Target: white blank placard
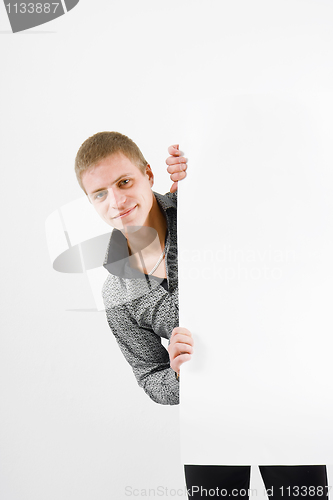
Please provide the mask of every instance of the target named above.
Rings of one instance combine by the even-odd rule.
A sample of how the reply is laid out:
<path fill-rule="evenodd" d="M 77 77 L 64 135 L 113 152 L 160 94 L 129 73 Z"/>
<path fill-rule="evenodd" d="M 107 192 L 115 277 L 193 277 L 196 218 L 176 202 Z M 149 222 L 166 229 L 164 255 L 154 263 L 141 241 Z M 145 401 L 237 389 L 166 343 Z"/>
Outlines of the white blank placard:
<path fill-rule="evenodd" d="M 195 350 L 192 360 L 182 367 L 181 400 L 182 451 L 184 463 L 234 465 L 296 465 L 333 463 L 332 346 L 333 340 L 333 195 L 333 94 L 327 92 L 315 94 L 228 94 L 219 100 L 190 103 L 186 113 L 185 151 L 189 159 L 188 177 L 179 188 L 179 261 L 180 325 L 193 331 Z"/>

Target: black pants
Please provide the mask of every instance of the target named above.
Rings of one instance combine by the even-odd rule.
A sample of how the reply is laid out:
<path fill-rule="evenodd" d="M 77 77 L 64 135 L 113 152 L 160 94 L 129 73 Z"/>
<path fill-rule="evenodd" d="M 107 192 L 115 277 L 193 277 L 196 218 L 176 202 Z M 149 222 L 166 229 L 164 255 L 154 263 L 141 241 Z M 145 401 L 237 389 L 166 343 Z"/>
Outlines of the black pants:
<path fill-rule="evenodd" d="M 262 492 L 249 491 L 250 475 L 250 466 L 213 466 L 185 465 L 185 475 L 189 499 L 208 498 L 217 498 L 230 497 L 230 499 L 256 500 L 256 496 L 262 496 Z M 293 500 L 310 500 L 327 500 L 328 491 L 326 466 L 322 465 L 312 466 L 263 466 L 259 467 L 265 486 L 267 494 L 270 499 Z"/>

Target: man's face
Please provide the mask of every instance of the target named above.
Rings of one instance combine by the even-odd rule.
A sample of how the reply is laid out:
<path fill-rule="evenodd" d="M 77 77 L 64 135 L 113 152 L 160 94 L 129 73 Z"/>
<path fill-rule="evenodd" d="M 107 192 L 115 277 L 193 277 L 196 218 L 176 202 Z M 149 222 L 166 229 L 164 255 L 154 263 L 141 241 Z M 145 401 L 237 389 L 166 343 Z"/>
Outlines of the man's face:
<path fill-rule="evenodd" d="M 90 200 L 99 214 L 109 225 L 122 231 L 131 226 L 140 226 L 148 225 L 147 219 L 153 204 L 153 193 L 151 189 L 153 185 L 153 175 L 149 165 L 144 175 L 136 165 L 129 160 L 126 156 L 119 152 L 108 157 L 102 160 L 95 166 L 85 172 L 82 176 L 82 182 Z"/>

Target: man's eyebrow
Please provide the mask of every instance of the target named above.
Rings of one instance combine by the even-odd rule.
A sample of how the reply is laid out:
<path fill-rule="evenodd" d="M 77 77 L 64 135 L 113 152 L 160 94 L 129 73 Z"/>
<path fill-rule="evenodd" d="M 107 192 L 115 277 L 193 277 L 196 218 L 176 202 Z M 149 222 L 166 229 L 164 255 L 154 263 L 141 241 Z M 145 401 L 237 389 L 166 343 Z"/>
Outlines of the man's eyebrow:
<path fill-rule="evenodd" d="M 120 180 L 125 177 L 128 177 L 132 174 L 128 173 L 125 173 L 118 177 L 111 185 L 117 184 L 116 183 Z M 101 187 L 103 188 L 99 188 L 89 194 L 94 194 L 98 192 L 103 191 L 109 189 L 106 187 Z"/>

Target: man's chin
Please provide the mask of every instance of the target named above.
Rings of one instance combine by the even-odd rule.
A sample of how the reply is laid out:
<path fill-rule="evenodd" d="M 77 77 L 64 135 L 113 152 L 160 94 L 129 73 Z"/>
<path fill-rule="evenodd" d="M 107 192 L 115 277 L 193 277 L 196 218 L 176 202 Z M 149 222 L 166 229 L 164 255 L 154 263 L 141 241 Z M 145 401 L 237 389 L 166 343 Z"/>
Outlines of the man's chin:
<path fill-rule="evenodd" d="M 123 233 L 134 233 L 138 231 L 142 226 L 137 225 L 133 220 L 132 224 L 131 222 L 125 223 L 120 219 L 118 219 L 116 224 L 114 219 L 110 225 L 115 229 L 119 230 Z"/>
<path fill-rule="evenodd" d="M 122 221 L 117 221 L 117 223 L 115 223 L 114 219 L 111 223 L 109 219 L 109 221 L 107 221 L 109 225 L 125 234 L 126 232 L 131 233 L 133 233 L 139 230 L 141 226 L 139 226 L 133 222 L 132 225 L 130 222 L 127 224 L 122 223 Z"/>
<path fill-rule="evenodd" d="M 137 241 L 140 240 L 140 245 L 141 249 L 149 246 L 158 236 L 156 229 L 146 226 L 136 226 L 127 226 L 121 231 L 127 239 L 131 240 L 131 238 L 135 233 L 135 237 L 133 241 Z"/>
<path fill-rule="evenodd" d="M 143 226 L 139 226 L 130 224 L 124 224 L 120 230 L 126 235 L 126 233 L 131 234 L 135 233 L 139 231 L 143 228 Z"/>

